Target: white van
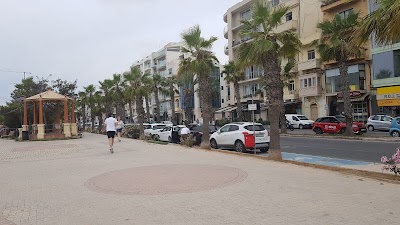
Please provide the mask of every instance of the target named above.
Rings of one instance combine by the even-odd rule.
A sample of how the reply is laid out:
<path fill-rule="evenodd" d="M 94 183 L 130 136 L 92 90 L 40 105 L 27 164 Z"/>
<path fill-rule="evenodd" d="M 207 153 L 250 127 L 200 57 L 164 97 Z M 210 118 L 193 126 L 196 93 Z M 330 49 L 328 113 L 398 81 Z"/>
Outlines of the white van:
<path fill-rule="evenodd" d="M 309 120 L 306 116 L 299 114 L 286 114 L 285 116 L 288 121 L 292 124 L 293 124 L 294 128 L 304 129 L 305 128 L 309 128 L 311 129 L 313 125 L 314 121 L 313 120 Z"/>

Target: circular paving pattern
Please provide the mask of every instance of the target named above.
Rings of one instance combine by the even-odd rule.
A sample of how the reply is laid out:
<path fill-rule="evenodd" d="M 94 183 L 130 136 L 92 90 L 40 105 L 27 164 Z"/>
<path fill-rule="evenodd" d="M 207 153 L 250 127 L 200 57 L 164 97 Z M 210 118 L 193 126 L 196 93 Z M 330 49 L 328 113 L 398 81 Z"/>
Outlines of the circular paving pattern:
<path fill-rule="evenodd" d="M 16 224 L 10 221 L 0 217 L 0 225 L 14 225 Z"/>
<path fill-rule="evenodd" d="M 93 191 L 104 193 L 127 195 L 159 195 L 168 194 L 189 193 L 214 189 L 224 187 L 241 182 L 247 177 L 247 172 L 236 168 L 230 167 L 212 165 L 194 164 L 175 164 L 173 165 L 164 165 L 140 167 L 114 171 L 99 175 L 88 180 L 85 184 L 86 187 Z"/>

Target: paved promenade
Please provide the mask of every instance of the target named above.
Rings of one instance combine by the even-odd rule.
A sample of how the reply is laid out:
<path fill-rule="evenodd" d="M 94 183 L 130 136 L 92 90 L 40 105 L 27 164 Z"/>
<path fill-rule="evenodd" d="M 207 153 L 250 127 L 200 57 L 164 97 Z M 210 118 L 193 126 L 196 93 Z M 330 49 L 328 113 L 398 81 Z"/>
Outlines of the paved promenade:
<path fill-rule="evenodd" d="M 108 152 L 106 136 L 90 134 L 84 134 L 84 138 L 79 140 L 38 142 L 20 142 L 0 140 L 0 225 L 24 224 L 49 225 L 122 225 L 138 224 L 142 225 L 161 224 L 181 225 L 196 224 L 250 224 L 339 225 L 349 224 L 354 225 L 398 224 L 400 220 L 398 209 L 400 205 L 400 185 L 393 184 L 316 169 L 240 156 L 185 148 L 175 145 L 148 144 L 141 141 L 125 139 L 120 143 L 116 143 L 114 155 Z"/>

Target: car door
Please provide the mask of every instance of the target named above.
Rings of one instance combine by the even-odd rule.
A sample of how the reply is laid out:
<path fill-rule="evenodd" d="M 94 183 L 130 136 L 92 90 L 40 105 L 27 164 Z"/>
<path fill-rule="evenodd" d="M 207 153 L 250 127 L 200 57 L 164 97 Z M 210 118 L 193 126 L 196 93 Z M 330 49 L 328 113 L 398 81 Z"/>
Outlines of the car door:
<path fill-rule="evenodd" d="M 168 141 L 168 138 L 170 134 L 171 128 L 172 127 L 167 127 L 163 128 L 159 133 L 160 139 L 162 141 Z"/>
<path fill-rule="evenodd" d="M 380 129 L 385 130 L 389 130 L 390 128 L 391 123 L 392 119 L 391 117 L 387 116 L 382 116 L 381 118 L 382 128 Z"/>
<path fill-rule="evenodd" d="M 298 116 L 292 116 L 292 121 L 293 125 L 295 128 L 299 128 L 300 122 L 300 120 L 296 117 Z"/>
<path fill-rule="evenodd" d="M 224 146 L 228 145 L 228 141 L 227 136 L 229 135 L 228 132 L 229 134 L 230 125 L 226 125 L 222 127 L 217 133 L 217 135 L 215 135 L 215 140 L 216 140 L 218 145 L 223 146 Z"/>
<path fill-rule="evenodd" d="M 235 143 L 233 143 L 237 140 L 238 134 L 239 132 L 241 136 L 242 134 L 239 130 L 239 126 L 237 125 L 230 125 L 229 130 L 226 134 L 224 138 L 226 138 L 226 142 L 229 146 L 233 147 Z"/>

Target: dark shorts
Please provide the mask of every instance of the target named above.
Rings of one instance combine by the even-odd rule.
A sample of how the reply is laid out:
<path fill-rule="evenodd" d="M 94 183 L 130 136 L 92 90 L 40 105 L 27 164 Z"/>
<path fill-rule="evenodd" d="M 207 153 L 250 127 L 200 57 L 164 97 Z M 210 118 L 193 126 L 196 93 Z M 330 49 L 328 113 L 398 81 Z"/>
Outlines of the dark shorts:
<path fill-rule="evenodd" d="M 107 131 L 107 134 L 108 138 L 114 138 L 115 137 L 115 133 L 117 132 L 113 131 Z"/>
<path fill-rule="evenodd" d="M 117 128 L 117 133 L 122 133 L 122 128 L 118 129 Z"/>

